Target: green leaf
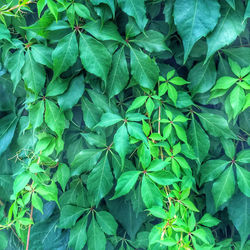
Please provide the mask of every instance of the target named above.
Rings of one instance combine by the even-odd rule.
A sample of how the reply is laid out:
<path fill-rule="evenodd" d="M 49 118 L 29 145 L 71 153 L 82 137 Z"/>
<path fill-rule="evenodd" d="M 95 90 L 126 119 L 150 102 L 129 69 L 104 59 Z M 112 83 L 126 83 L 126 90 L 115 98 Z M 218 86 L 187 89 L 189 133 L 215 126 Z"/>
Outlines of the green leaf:
<path fill-rule="evenodd" d="M 245 93 L 243 89 L 239 86 L 236 86 L 232 91 L 230 94 L 230 103 L 232 107 L 233 111 L 233 118 L 234 118 L 239 114 L 243 107 L 245 103 Z"/>
<path fill-rule="evenodd" d="M 63 94 L 67 88 L 69 83 L 69 80 L 67 79 L 62 79 L 58 77 L 57 79 L 49 83 L 49 84 L 46 90 L 46 97 L 55 96 L 57 96 Z"/>
<path fill-rule="evenodd" d="M 210 89 L 215 84 L 217 72 L 216 71 L 215 64 L 213 60 L 211 60 L 205 64 L 202 62 L 198 63 L 190 70 L 188 75 L 188 79 L 191 83 L 187 86 L 192 93 L 192 95 L 194 95 L 198 93 L 204 93 Z"/>
<path fill-rule="evenodd" d="M 73 78 L 67 91 L 62 95 L 58 96 L 58 103 L 61 109 L 64 111 L 68 109 L 72 109 L 73 106 L 76 105 L 83 94 L 85 86 L 84 83 L 84 78 L 82 74 L 78 76 L 74 78 Z"/>
<path fill-rule="evenodd" d="M 74 9 L 78 16 L 82 17 L 83 19 L 92 20 L 94 19 L 91 17 L 89 9 L 84 5 L 80 3 L 75 3 L 73 4 L 74 8 Z"/>
<path fill-rule="evenodd" d="M 211 216 L 211 215 L 207 213 L 199 220 L 198 224 L 201 224 L 208 227 L 212 227 L 218 225 L 220 222 L 220 220 L 215 217 Z"/>
<path fill-rule="evenodd" d="M 148 168 L 147 167 L 147 171 L 159 171 L 163 169 L 168 165 L 169 165 L 169 162 L 158 159 L 154 159 L 150 164 Z"/>
<path fill-rule="evenodd" d="M 117 26 L 113 23 L 114 22 L 108 21 L 103 24 L 98 18 L 98 20 L 91 22 L 88 23 L 83 26 L 85 30 L 99 40 L 105 41 L 110 40 L 116 41 L 122 43 L 123 43 L 123 40 L 121 36 L 117 30 Z M 123 50 L 123 48 L 119 49 L 122 50 Z"/>
<path fill-rule="evenodd" d="M 107 79 L 106 89 L 109 96 L 109 98 L 111 98 L 115 95 L 119 94 L 126 86 L 128 82 L 129 78 L 129 74 L 127 66 L 127 63 L 124 52 L 124 47 L 123 47 L 118 50 L 117 50 L 113 56 L 112 61 L 111 71 L 110 72 Z"/>
<path fill-rule="evenodd" d="M 85 245 L 87 241 L 87 234 L 86 230 L 87 226 L 87 222 L 88 216 L 85 216 L 77 222 L 73 228 L 71 228 L 70 232 L 69 247 L 73 247 L 76 250 L 82 250 Z"/>
<path fill-rule="evenodd" d="M 5 39 L 9 41 L 11 41 L 11 37 L 10 32 L 7 27 L 3 24 L 0 24 L 0 40 Z"/>
<path fill-rule="evenodd" d="M 244 17 L 242 2 L 237 1 L 238 4 L 235 11 L 229 6 L 227 5 L 222 5 L 221 11 L 221 16 L 218 22 L 218 24 L 212 32 L 207 37 L 207 41 L 208 49 L 206 59 L 206 61 L 217 51 L 223 47 L 233 42 L 236 38 L 245 28 L 246 23 L 243 22 L 243 15 Z"/>
<path fill-rule="evenodd" d="M 143 31 L 146 24 L 147 24 L 146 9 L 144 4 L 144 0 L 119 0 L 117 1 L 120 8 L 128 15 L 132 17 L 136 20 L 136 22 L 141 31 Z"/>
<path fill-rule="evenodd" d="M 237 181 L 239 188 L 243 194 L 244 193 L 247 197 L 250 197 L 250 172 L 247 170 L 243 168 L 236 164 Z"/>
<path fill-rule="evenodd" d="M 180 126 L 176 124 L 172 125 L 174 126 L 176 133 L 179 139 L 185 143 L 188 144 L 187 140 L 187 136 L 185 130 Z"/>
<path fill-rule="evenodd" d="M 45 200 L 50 201 L 55 201 L 58 205 L 58 197 L 57 199 L 58 194 L 58 190 L 56 185 L 53 181 L 50 185 L 38 185 L 35 190 L 36 192 L 42 196 Z"/>
<path fill-rule="evenodd" d="M 212 90 L 213 91 L 217 89 L 229 89 L 232 85 L 236 83 L 238 79 L 236 78 L 231 77 L 227 76 L 223 76 L 225 77 L 221 77 L 217 80 L 216 84 Z"/>
<path fill-rule="evenodd" d="M 15 179 L 13 185 L 13 191 L 14 195 L 17 195 L 29 182 L 31 178 L 30 174 L 27 172 L 23 172 L 23 173 L 18 175 Z"/>
<path fill-rule="evenodd" d="M 88 144 L 93 145 L 97 147 L 107 147 L 106 144 L 106 138 L 102 135 L 97 134 L 93 133 L 81 133 L 81 134 L 85 139 Z"/>
<path fill-rule="evenodd" d="M 235 11 L 235 0 L 226 0 L 226 1 Z"/>
<path fill-rule="evenodd" d="M 221 116 L 216 114 L 210 113 L 199 113 L 198 115 L 203 126 L 206 131 L 210 134 L 216 137 L 221 137 L 235 139 L 236 137 L 236 136 L 230 129 L 228 125 L 228 122 Z"/>
<path fill-rule="evenodd" d="M 99 211 L 101 212 L 96 212 L 96 219 L 103 232 L 104 232 L 109 235 L 116 235 L 116 231 L 118 227 L 118 225 L 114 218 L 111 214 L 106 211 Z"/>
<path fill-rule="evenodd" d="M 246 163 L 250 163 L 250 150 L 244 150 L 240 151 L 237 155 L 236 160 L 237 162 Z"/>
<path fill-rule="evenodd" d="M 114 148 L 121 158 L 122 162 L 122 166 L 124 166 L 125 158 L 125 157 L 129 150 L 129 136 L 125 124 L 123 124 L 117 131 L 114 136 Z"/>
<path fill-rule="evenodd" d="M 61 228 L 63 228 L 67 229 L 72 227 L 76 222 L 79 217 L 84 213 L 85 209 L 85 208 L 80 207 L 71 205 L 67 205 L 63 206 L 60 212 L 59 225 L 57 225 Z"/>
<path fill-rule="evenodd" d="M 221 160 L 210 160 L 201 165 L 201 174 L 200 185 L 201 185 L 206 182 L 212 181 L 218 177 L 224 170 L 229 163 L 229 161 Z"/>
<path fill-rule="evenodd" d="M 90 171 L 96 164 L 102 153 L 103 149 L 85 149 L 81 151 L 75 156 L 75 157 L 72 163 L 71 164 L 71 174 L 72 176 L 79 175 L 83 172 L 88 171 Z"/>
<path fill-rule="evenodd" d="M 239 64 L 235 61 L 231 60 L 233 59 L 228 58 L 228 61 L 232 71 L 237 77 L 240 77 L 241 75 L 241 68 Z"/>
<path fill-rule="evenodd" d="M 137 109 L 144 105 L 148 97 L 149 96 L 139 96 L 138 98 L 137 96 L 129 107 L 127 111 L 127 112 L 131 111 L 135 109 Z"/>
<path fill-rule="evenodd" d="M 40 44 L 33 44 L 31 48 L 31 52 L 33 57 L 36 62 L 46 66 L 49 68 L 52 68 L 53 66 L 52 59 L 52 55 L 53 49 L 44 45 Z"/>
<path fill-rule="evenodd" d="M 67 18 L 69 23 L 70 23 L 71 28 L 74 28 L 75 20 L 75 11 L 73 3 L 66 11 Z"/>
<path fill-rule="evenodd" d="M 32 105 L 29 111 L 29 121 L 33 128 L 34 129 L 41 126 L 43 122 L 44 107 L 44 103 L 43 101 L 39 101 L 34 105 Z"/>
<path fill-rule="evenodd" d="M 167 219 L 167 215 L 166 211 L 161 207 L 155 206 L 149 209 L 147 209 L 150 213 L 151 214 L 155 217 L 163 219 Z"/>
<path fill-rule="evenodd" d="M 174 77 L 168 81 L 175 85 L 180 85 L 178 86 L 184 85 L 189 83 L 189 82 L 185 80 L 181 77 L 177 76 L 178 77 Z M 167 78 L 169 78 L 168 76 Z"/>
<path fill-rule="evenodd" d="M 179 179 L 174 176 L 171 172 L 163 171 L 156 171 L 158 172 L 148 173 L 147 172 L 147 176 L 149 176 L 151 180 L 158 184 L 166 186 L 164 185 L 172 185 L 174 183 L 179 181 Z"/>
<path fill-rule="evenodd" d="M 60 163 L 58 166 L 57 170 L 54 176 L 56 180 L 60 183 L 61 186 L 63 191 L 65 192 L 65 188 L 68 181 L 70 177 L 71 176 L 69 167 L 66 164 Z"/>
<path fill-rule="evenodd" d="M 170 84 L 168 84 L 168 95 L 171 100 L 172 100 L 175 105 L 176 105 L 176 101 L 177 101 L 178 94 L 175 88 Z"/>
<path fill-rule="evenodd" d="M 250 1 L 248 1 L 244 16 L 244 21 L 250 17 Z"/>
<path fill-rule="evenodd" d="M 228 140 L 223 138 L 221 138 L 221 142 L 223 146 L 225 153 L 230 159 L 234 159 L 235 155 L 235 145 L 232 140 Z"/>
<path fill-rule="evenodd" d="M 233 168 L 234 167 L 230 166 L 223 172 L 217 180 L 213 183 L 212 192 L 214 198 L 216 209 L 217 209 L 231 198 L 234 193 L 235 189 L 235 182 Z"/>
<path fill-rule="evenodd" d="M 241 249 L 245 249 L 243 247 L 249 235 L 250 212 L 250 199 L 242 194 L 243 193 L 236 193 L 238 194 L 234 196 L 230 202 L 228 206 L 228 210 L 229 216 L 240 235 L 241 239 Z"/>
<path fill-rule="evenodd" d="M 50 11 L 53 15 L 55 18 L 57 22 L 58 19 L 58 13 L 57 4 L 52 0 L 47 0 L 47 4 Z"/>
<path fill-rule="evenodd" d="M 59 41 L 55 49 L 53 50 L 52 55 L 53 65 L 53 69 L 54 73 L 53 77 L 54 81 L 60 74 L 68 69 L 76 62 L 78 54 L 78 45 L 75 32 L 72 32 L 65 36 L 60 40 Z"/>
<path fill-rule="evenodd" d="M 104 234 L 99 226 L 96 221 L 94 217 L 92 217 L 91 223 L 90 223 L 87 234 L 87 238 L 88 248 L 92 250 L 105 250 L 106 244 L 106 239 Z"/>
<path fill-rule="evenodd" d="M 147 208 L 150 208 L 154 206 L 158 206 L 162 207 L 163 203 L 162 200 L 162 196 L 157 186 L 145 175 L 144 175 L 142 179 L 142 181 L 141 192 L 143 201 Z"/>
<path fill-rule="evenodd" d="M 14 85 L 13 91 L 14 89 L 14 92 L 16 88 L 21 79 L 21 71 L 24 65 L 25 61 L 24 51 L 25 50 L 21 49 L 15 52 L 10 56 L 8 61 L 7 64 L 7 68 L 8 70 L 11 74 L 11 79 Z"/>
<path fill-rule="evenodd" d="M 113 197 L 111 198 L 113 199 L 111 200 L 116 199 L 128 193 L 134 186 L 138 178 L 140 173 L 142 173 L 139 171 L 130 171 L 123 173 L 119 178 L 117 182 L 116 188 L 115 189 L 115 193 Z"/>
<path fill-rule="evenodd" d="M 113 185 L 113 176 L 110 167 L 108 159 L 106 154 L 93 169 L 89 175 L 88 174 L 87 185 L 88 190 L 93 197 L 96 205 L 97 206 L 102 198 L 109 193 Z"/>
<path fill-rule="evenodd" d="M 196 212 L 200 212 L 199 211 L 194 204 L 194 203 L 187 199 L 185 200 L 180 201 L 189 209 L 192 211 Z"/>
<path fill-rule="evenodd" d="M 243 111 L 249 107 L 250 107 L 250 94 L 249 92 L 246 96 L 245 101 L 246 99 L 244 106 L 242 110 Z"/>
<path fill-rule="evenodd" d="M 111 113 L 104 113 L 101 118 L 101 121 L 95 126 L 104 127 L 108 127 L 113 125 L 123 120 L 123 118 L 119 115 Z"/>
<path fill-rule="evenodd" d="M 41 198 L 35 193 L 33 193 L 32 196 L 32 206 L 33 204 L 34 208 L 38 209 L 43 215 L 43 203 Z"/>
<path fill-rule="evenodd" d="M 193 235 L 198 238 L 202 241 L 207 244 L 210 244 L 207 233 L 206 232 L 204 229 L 198 229 L 194 231 L 193 230 L 192 235 Z"/>
<path fill-rule="evenodd" d="M 132 48 L 132 47 L 130 48 L 131 54 L 131 73 L 134 78 L 142 87 L 147 88 L 151 90 L 153 90 L 158 80 L 159 72 L 158 66 L 157 65 L 150 57 L 141 51 Z"/>
<path fill-rule="evenodd" d="M 184 50 L 184 61 L 185 63 L 190 53 L 193 46 L 201 37 L 205 36 L 214 29 L 217 23 L 220 16 L 220 6 L 216 0 L 187 0 L 189 1 L 183 0 L 176 0 L 174 7 L 174 20 L 177 27 L 177 30 L 181 37 L 183 42 Z"/>
<path fill-rule="evenodd" d="M 81 33 L 80 36 L 79 48 L 80 52 L 80 57 L 83 65 L 86 70 L 91 73 L 99 77 L 104 81 L 106 81 L 107 77 L 111 64 L 112 59 L 111 55 L 103 44 L 90 36 Z"/>
<path fill-rule="evenodd" d="M 115 6 L 116 8 L 114 1 L 115 0 L 91 0 L 92 4 L 97 5 L 101 4 L 102 3 L 107 4 L 110 8 L 112 11 L 114 17 L 115 14 Z"/>
<path fill-rule="evenodd" d="M 46 106 L 45 117 L 45 121 L 49 128 L 56 133 L 59 137 L 62 136 L 65 126 L 65 117 L 63 112 L 58 108 L 56 104 L 51 101 L 47 100 L 46 101 Z"/>
<path fill-rule="evenodd" d="M 45 79 L 45 71 L 42 65 L 38 64 L 34 59 L 32 55 L 30 50 L 28 50 L 25 56 L 25 64 L 23 68 L 23 74 L 22 76 L 24 81 L 28 88 L 32 90 L 34 93 L 39 94 L 39 93 L 42 89 L 44 87 Z"/>
<path fill-rule="evenodd" d="M 164 35 L 154 30 L 148 30 L 138 36 L 130 42 L 133 42 L 139 46 L 150 52 L 161 52 L 167 50 L 169 50 L 167 46 L 166 47 L 165 39 Z"/>
<path fill-rule="evenodd" d="M 194 116 L 192 116 L 192 120 L 189 127 L 187 131 L 187 135 L 190 146 L 192 147 L 198 160 L 199 164 L 201 164 L 207 155 L 210 147 L 210 141 L 208 136 L 204 131 L 198 122 L 194 118 Z"/>
<path fill-rule="evenodd" d="M 2 155 L 8 147 L 10 144 L 14 135 L 18 119 L 17 118 L 12 112 L 11 114 L 9 114 L 0 119 L 0 155 Z"/>

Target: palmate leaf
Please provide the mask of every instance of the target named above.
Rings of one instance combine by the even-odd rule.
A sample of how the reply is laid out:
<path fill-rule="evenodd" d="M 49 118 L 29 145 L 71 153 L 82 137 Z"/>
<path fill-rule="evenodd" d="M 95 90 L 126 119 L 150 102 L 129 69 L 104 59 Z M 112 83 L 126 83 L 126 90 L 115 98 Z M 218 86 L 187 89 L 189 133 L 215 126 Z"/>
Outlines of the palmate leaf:
<path fill-rule="evenodd" d="M 79 44 L 80 56 L 82 63 L 85 69 L 89 72 L 99 77 L 104 81 L 106 81 L 109 70 L 111 65 L 111 61 L 112 61 L 111 55 L 103 44 L 95 39 L 91 37 L 84 34 L 80 34 L 80 40 Z"/>
<path fill-rule="evenodd" d="M 61 73 L 65 71 L 76 62 L 78 54 L 78 45 L 75 32 L 72 32 L 61 39 L 57 45 L 57 46 L 53 51 L 52 56 L 53 64 L 53 68 L 54 72 L 53 79 L 56 79 Z"/>
<path fill-rule="evenodd" d="M 93 169 L 89 175 L 88 174 L 87 185 L 88 190 L 93 197 L 94 197 L 94 201 L 97 207 L 102 198 L 109 193 L 113 185 L 113 176 L 110 167 L 108 159 L 107 154 L 106 154 Z"/>
<path fill-rule="evenodd" d="M 182 38 L 184 47 L 184 62 L 186 62 L 188 56 L 191 50 L 194 45 L 201 37 L 205 36 L 214 29 L 220 16 L 220 12 L 219 11 L 220 7 L 219 2 L 215 0 L 209 1 L 211 0 L 176 0 L 174 7 L 174 20 L 177 27 L 178 32 Z"/>

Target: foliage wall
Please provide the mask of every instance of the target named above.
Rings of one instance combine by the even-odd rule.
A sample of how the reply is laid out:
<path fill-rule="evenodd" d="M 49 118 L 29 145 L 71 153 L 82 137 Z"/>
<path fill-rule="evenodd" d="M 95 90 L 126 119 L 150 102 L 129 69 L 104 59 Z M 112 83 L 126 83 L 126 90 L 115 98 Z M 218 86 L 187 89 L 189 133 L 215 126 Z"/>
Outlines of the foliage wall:
<path fill-rule="evenodd" d="M 250 17 L 250 1 L 232 0 L 81 0 L 71 1 L 55 0 L 0 0 L 0 196 L 0 249 L 18 250 L 23 249 L 45 250 L 66 249 L 153 249 L 249 249 L 250 207 L 250 124 L 250 49 L 248 17 Z"/>

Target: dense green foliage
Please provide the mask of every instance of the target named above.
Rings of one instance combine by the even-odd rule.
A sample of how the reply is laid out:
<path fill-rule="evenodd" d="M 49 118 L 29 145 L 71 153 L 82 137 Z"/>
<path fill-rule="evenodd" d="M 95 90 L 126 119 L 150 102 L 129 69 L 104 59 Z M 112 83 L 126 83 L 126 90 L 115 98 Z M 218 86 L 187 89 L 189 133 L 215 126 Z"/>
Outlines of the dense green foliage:
<path fill-rule="evenodd" d="M 74 1 L 58 0 L 18 1 L 0 0 L 0 214 L 0 250 L 29 249 L 40 250 L 87 249 L 91 250 L 114 249 L 177 249 L 250 249 L 250 204 L 250 41 L 248 21 L 250 14 L 250 1 L 230 0 L 78 0 Z"/>

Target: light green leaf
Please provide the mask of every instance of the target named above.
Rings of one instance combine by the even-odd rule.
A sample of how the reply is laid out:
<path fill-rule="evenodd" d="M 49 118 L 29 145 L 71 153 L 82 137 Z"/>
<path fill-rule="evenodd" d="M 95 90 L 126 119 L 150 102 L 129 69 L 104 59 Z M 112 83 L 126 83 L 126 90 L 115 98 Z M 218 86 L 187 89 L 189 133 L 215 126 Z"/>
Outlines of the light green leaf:
<path fill-rule="evenodd" d="M 80 207 L 71 205 L 67 205 L 63 206 L 60 212 L 59 225 L 57 225 L 61 228 L 63 228 L 67 229 L 72 227 L 76 222 L 79 217 L 84 213 L 85 209 L 85 208 Z"/>
<path fill-rule="evenodd" d="M 33 204 L 34 208 L 38 209 L 43 215 L 43 204 L 42 199 L 37 195 L 39 194 L 33 193 L 32 196 L 32 206 Z"/>
<path fill-rule="evenodd" d="M 231 77 L 227 76 L 222 76 L 224 77 L 220 77 L 217 81 L 216 84 L 212 90 L 213 91 L 217 89 L 229 89 L 232 85 L 236 83 L 238 79 L 236 78 Z"/>
<path fill-rule="evenodd" d="M 132 47 L 130 48 L 131 54 L 131 73 L 136 81 L 143 87 L 153 90 L 158 80 L 159 72 L 159 70 L 157 64 L 147 55 L 141 51 L 132 48 Z"/>
<path fill-rule="evenodd" d="M 57 22 L 58 19 L 58 13 L 57 4 L 52 0 L 47 0 L 47 4 L 50 11 L 53 15 L 55 18 Z"/>
<path fill-rule="evenodd" d="M 215 0 L 176 0 L 174 7 L 174 20 L 177 27 L 178 32 L 182 38 L 184 49 L 184 61 L 185 63 L 190 53 L 193 46 L 201 37 L 205 36 L 214 29 L 217 23 L 220 16 L 220 7 L 219 3 Z"/>
<path fill-rule="evenodd" d="M 11 37 L 10 32 L 7 27 L 3 24 L 0 24 L 0 40 L 5 39 L 9 41 L 11 41 Z"/>
<path fill-rule="evenodd" d="M 237 118 L 235 117 L 239 114 L 243 107 L 245 103 L 245 93 L 243 89 L 239 86 L 236 86 L 232 91 L 230 94 L 230 103 L 233 110 L 233 118 Z"/>
<path fill-rule="evenodd" d="M 223 47 L 233 42 L 237 37 L 245 28 L 246 23 L 243 22 L 243 17 L 244 15 L 242 3 L 241 1 L 237 1 L 237 4 L 235 12 L 230 6 L 224 4 L 221 7 L 221 18 L 219 19 L 218 24 L 215 28 L 212 33 L 210 33 L 207 37 L 207 41 L 208 49 L 207 54 L 206 61 L 217 51 Z"/>
<path fill-rule="evenodd" d="M 130 171 L 123 173 L 119 178 L 117 182 L 116 188 L 115 189 L 115 193 L 113 197 L 111 198 L 113 199 L 111 200 L 116 199 L 128 193 L 134 186 L 138 178 L 140 173 L 142 173 L 139 171 Z"/>
<path fill-rule="evenodd" d="M 241 68 L 240 66 L 237 62 L 232 60 L 233 59 L 228 58 L 228 61 L 232 71 L 237 77 L 241 77 Z"/>
<path fill-rule="evenodd" d="M 58 96 L 64 93 L 67 88 L 69 84 L 69 80 L 67 79 L 62 79 L 58 77 L 57 79 L 49 83 L 49 84 L 46 90 L 46 96 L 50 97 L 51 96 Z"/>
<path fill-rule="evenodd" d="M 124 47 L 123 47 L 118 50 L 117 50 L 113 56 L 112 61 L 111 71 L 110 72 L 107 79 L 106 89 L 110 99 L 111 98 L 114 97 L 113 96 L 118 94 L 124 89 L 128 82 L 129 78 L 129 74 L 127 66 L 127 63 L 124 52 Z"/>
<path fill-rule="evenodd" d="M 104 234 L 99 226 L 96 221 L 94 217 L 93 216 L 87 232 L 87 238 L 88 248 L 92 250 L 105 250 L 106 248 L 106 239 Z"/>
<path fill-rule="evenodd" d="M 220 220 L 215 217 L 211 216 L 211 215 L 207 213 L 199 220 L 198 224 L 201 224 L 205 226 L 210 227 L 218 225 L 220 222 Z"/>
<path fill-rule="evenodd" d="M 177 101 L 178 94 L 175 88 L 176 87 L 174 87 L 170 84 L 168 84 L 168 95 L 171 100 L 172 100 L 175 105 L 176 105 L 176 101 Z"/>
<path fill-rule="evenodd" d="M 147 21 L 146 13 L 146 9 L 144 4 L 144 0 L 119 0 L 117 1 L 120 8 L 128 15 L 134 18 L 135 18 L 137 24 L 141 31 L 143 31 L 146 24 L 148 20 Z"/>
<path fill-rule="evenodd" d="M 244 193 L 247 197 L 250 197 L 250 172 L 247 170 L 243 168 L 236 164 L 237 181 L 239 188 L 243 194 Z"/>
<path fill-rule="evenodd" d="M 59 137 L 62 136 L 65 126 L 65 117 L 63 112 L 58 108 L 56 104 L 51 101 L 47 100 L 46 101 L 46 106 L 45 117 L 45 121 L 49 128 L 56 133 Z"/>
<path fill-rule="evenodd" d="M 149 176 L 151 180 L 158 184 L 166 186 L 164 185 L 171 185 L 176 182 L 180 180 L 174 176 L 171 172 L 163 171 L 156 171 L 158 172 L 148 173 L 147 172 L 147 176 Z"/>
<path fill-rule="evenodd" d="M 174 126 L 176 133 L 179 139 L 187 144 L 188 144 L 187 140 L 187 136 L 185 130 L 180 126 L 176 124 L 172 125 Z"/>
<path fill-rule="evenodd" d="M 111 214 L 106 211 L 99 211 L 101 212 L 96 212 L 96 217 L 97 221 L 103 232 L 104 232 L 109 235 L 116 235 L 116 232 L 118 225 L 114 218 Z"/>
<path fill-rule="evenodd" d="M 40 90 L 41 91 L 44 86 L 46 76 L 45 71 L 42 65 L 38 64 L 34 59 L 32 55 L 30 50 L 28 50 L 25 56 L 25 64 L 23 68 L 23 74 L 22 76 L 25 83 L 29 89 L 31 89 L 34 93 L 39 94 Z"/>
<path fill-rule="evenodd" d="M 207 244 L 210 244 L 207 233 L 206 232 L 204 229 L 200 228 L 201 229 L 198 229 L 192 232 L 192 236 L 193 235 L 198 238 L 202 241 Z"/>
<path fill-rule="evenodd" d="M 55 182 L 53 182 L 49 185 L 38 185 L 35 190 L 36 192 L 42 196 L 45 200 L 50 201 L 55 201 L 58 205 L 58 197 L 57 199 L 58 194 L 58 190 L 56 185 Z"/>
<path fill-rule="evenodd" d="M 65 36 L 60 40 L 59 41 L 56 47 L 53 51 L 52 55 L 53 65 L 53 72 L 54 70 L 53 80 L 55 80 L 60 74 L 68 69 L 76 62 L 78 54 L 78 45 L 75 32 L 72 32 Z"/>
<path fill-rule="evenodd" d="M 177 76 L 178 77 L 175 77 L 169 80 L 169 82 L 173 83 L 171 84 L 182 86 L 180 85 L 184 85 L 190 83 L 181 77 Z"/>
<path fill-rule="evenodd" d="M 245 101 L 245 103 L 242 110 L 243 111 L 249 107 L 250 107 L 250 94 L 249 92 L 246 96 Z"/>
<path fill-rule="evenodd" d="M 127 112 L 131 111 L 135 109 L 137 109 L 144 105 L 148 97 L 149 96 L 139 96 L 138 98 L 137 96 L 129 107 L 127 111 Z"/>
<path fill-rule="evenodd" d="M 23 172 L 23 173 L 18 175 L 15 179 L 13 185 L 13 191 L 14 195 L 17 195 L 19 191 L 20 192 L 29 182 L 29 181 L 31 178 L 30 174 L 27 172 Z"/>
<path fill-rule="evenodd" d="M 216 209 L 217 209 L 231 198 L 234 193 L 235 189 L 235 182 L 233 168 L 234 167 L 230 166 L 223 172 L 217 180 L 213 183 L 212 192 L 214 198 Z"/>
<path fill-rule="evenodd" d="M 150 208 L 154 206 L 158 206 L 162 207 L 163 203 L 162 200 L 162 196 L 157 186 L 145 175 L 144 175 L 142 179 L 142 181 L 141 192 L 143 201 L 147 208 Z"/>
<path fill-rule="evenodd" d="M 155 217 L 163 219 L 167 219 L 167 215 L 166 211 L 161 207 L 155 206 L 146 210 L 150 212 L 150 214 L 151 214 Z"/>
<path fill-rule="evenodd" d="M 80 36 L 79 48 L 80 50 L 80 57 L 83 65 L 86 70 L 91 73 L 99 77 L 104 81 L 106 81 L 107 77 L 111 64 L 112 59 L 111 55 L 103 44 L 90 36 L 81 33 Z"/>

